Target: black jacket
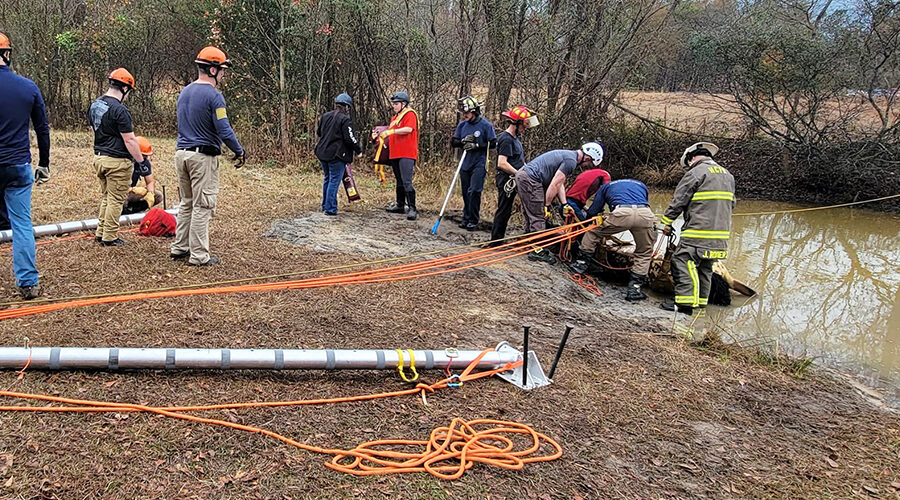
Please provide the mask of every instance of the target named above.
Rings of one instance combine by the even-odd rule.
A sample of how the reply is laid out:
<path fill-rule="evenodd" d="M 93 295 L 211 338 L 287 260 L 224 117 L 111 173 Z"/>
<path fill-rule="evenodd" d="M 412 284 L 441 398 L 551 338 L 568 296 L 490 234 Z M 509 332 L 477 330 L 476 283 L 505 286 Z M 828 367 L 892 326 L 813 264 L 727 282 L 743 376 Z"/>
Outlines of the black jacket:
<path fill-rule="evenodd" d="M 319 121 L 317 132 L 319 139 L 315 148 L 315 153 L 318 159 L 325 162 L 338 161 L 345 163 L 351 163 L 354 152 L 359 153 L 363 150 L 354 133 L 350 116 L 333 110 L 324 114 Z"/>

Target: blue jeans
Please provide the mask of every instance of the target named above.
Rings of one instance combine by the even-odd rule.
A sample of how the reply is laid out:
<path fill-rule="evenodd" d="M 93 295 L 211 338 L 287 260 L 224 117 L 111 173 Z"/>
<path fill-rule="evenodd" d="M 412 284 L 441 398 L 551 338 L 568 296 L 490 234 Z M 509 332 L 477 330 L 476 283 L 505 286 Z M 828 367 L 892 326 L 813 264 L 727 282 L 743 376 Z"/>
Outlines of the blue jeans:
<path fill-rule="evenodd" d="M 0 166 L 0 186 L 12 232 L 12 247 L 13 269 L 19 288 L 38 284 L 38 273 L 35 262 L 35 243 L 31 213 L 31 199 L 33 180 L 33 173 L 30 163 L 20 165 L 12 165 Z"/>
<path fill-rule="evenodd" d="M 339 161 L 326 162 L 319 160 L 323 170 L 323 183 L 322 208 L 323 212 L 331 214 L 336 214 L 338 209 L 337 194 L 345 172 L 346 164 Z"/>

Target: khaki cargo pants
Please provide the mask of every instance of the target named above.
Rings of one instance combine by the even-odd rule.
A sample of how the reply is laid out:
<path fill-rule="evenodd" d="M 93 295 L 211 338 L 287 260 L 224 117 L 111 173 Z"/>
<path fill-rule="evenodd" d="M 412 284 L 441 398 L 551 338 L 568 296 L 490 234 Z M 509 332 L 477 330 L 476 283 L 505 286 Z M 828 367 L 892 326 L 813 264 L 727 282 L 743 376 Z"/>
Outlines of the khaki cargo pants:
<path fill-rule="evenodd" d="M 176 174 L 178 179 L 180 200 L 175 239 L 171 247 L 171 254 L 181 254 L 190 253 L 189 262 L 193 264 L 204 264 L 210 259 L 209 246 L 209 224 L 215 210 L 219 188 L 219 172 L 218 157 L 192 151 L 178 150 L 175 155 Z"/>
<path fill-rule="evenodd" d="M 654 247 L 657 237 L 657 232 L 655 228 L 655 216 L 649 207 L 633 205 L 620 205 L 615 208 L 612 213 L 608 214 L 601 225 L 585 233 L 580 248 L 584 253 L 593 254 L 602 237 L 616 234 L 626 230 L 632 234 L 635 243 L 634 260 L 632 270 L 635 274 L 646 276 L 650 266 Z"/>
<path fill-rule="evenodd" d="M 94 155 L 94 166 L 99 179 L 101 196 L 98 217 L 98 224 L 95 236 L 100 238 L 104 241 L 112 241 L 116 239 L 119 226 L 119 221 L 130 185 L 133 171 L 133 161 L 129 158 L 116 158 L 100 155 Z"/>

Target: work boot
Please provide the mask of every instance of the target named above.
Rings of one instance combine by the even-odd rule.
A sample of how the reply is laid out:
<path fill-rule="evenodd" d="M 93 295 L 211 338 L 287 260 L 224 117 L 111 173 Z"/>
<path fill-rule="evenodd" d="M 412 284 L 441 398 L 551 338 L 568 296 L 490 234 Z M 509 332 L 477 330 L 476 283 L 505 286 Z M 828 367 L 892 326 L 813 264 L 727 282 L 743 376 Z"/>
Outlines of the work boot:
<path fill-rule="evenodd" d="M 34 284 L 34 285 L 18 287 L 18 290 L 24 301 L 25 300 L 30 300 L 34 299 L 38 297 L 42 294 L 42 290 L 38 284 Z"/>
<path fill-rule="evenodd" d="M 577 253 L 574 261 L 568 264 L 568 266 L 574 273 L 579 274 L 584 274 L 588 271 L 590 267 L 590 263 L 592 259 L 592 255 L 579 249 Z"/>
<path fill-rule="evenodd" d="M 660 303 L 660 308 L 664 310 L 672 311 L 676 311 L 687 315 L 691 315 L 694 309 L 690 306 L 681 304 L 677 304 L 673 301 L 667 301 Z"/>
<path fill-rule="evenodd" d="M 552 253 L 545 249 L 536 249 L 528 254 L 528 260 L 544 262 L 552 265 L 557 262 L 556 258 L 552 254 Z"/>
<path fill-rule="evenodd" d="M 407 202 L 408 202 L 407 220 L 413 221 L 417 220 L 418 214 L 416 208 L 416 195 L 415 191 L 411 191 L 406 193 Z"/>
<path fill-rule="evenodd" d="M 129 244 L 124 240 L 120 238 L 116 238 L 116 239 L 109 241 L 102 241 L 99 243 L 103 246 L 123 246 Z"/>
<path fill-rule="evenodd" d="M 476 223 L 468 223 L 465 225 L 465 229 L 470 232 L 475 232 L 478 228 L 478 224 Z"/>
<path fill-rule="evenodd" d="M 467 227 L 468 223 L 469 222 L 464 219 L 463 221 L 458 224 L 458 227 L 462 229 L 464 229 Z"/>
<path fill-rule="evenodd" d="M 189 266 L 202 267 L 212 266 L 217 264 L 219 263 L 219 259 L 215 257 L 210 257 L 210 259 L 205 262 L 201 263 L 197 263 L 197 264 L 189 262 L 188 263 Z"/>
<path fill-rule="evenodd" d="M 627 286 L 627 292 L 625 298 L 626 301 L 639 301 L 647 298 L 646 294 L 642 292 L 641 288 L 645 282 L 646 276 L 637 274 L 631 271 L 631 279 Z"/>
<path fill-rule="evenodd" d="M 392 213 L 401 214 L 406 213 L 406 209 L 405 205 L 399 205 L 395 202 L 391 202 L 387 205 L 386 210 L 388 213 Z"/>

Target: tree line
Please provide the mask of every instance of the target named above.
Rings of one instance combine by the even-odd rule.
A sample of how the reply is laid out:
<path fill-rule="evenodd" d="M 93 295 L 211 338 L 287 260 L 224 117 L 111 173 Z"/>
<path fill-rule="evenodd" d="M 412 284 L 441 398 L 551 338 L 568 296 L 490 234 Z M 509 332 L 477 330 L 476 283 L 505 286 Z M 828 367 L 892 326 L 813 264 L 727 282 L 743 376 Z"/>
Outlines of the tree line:
<path fill-rule="evenodd" d="M 123 65 L 137 77 L 138 90 L 129 102 L 138 124 L 161 134 L 174 130 L 174 101 L 180 88 L 196 76 L 191 61 L 200 48 L 210 43 L 222 47 L 236 64 L 224 87 L 233 120 L 252 150 L 279 160 L 312 146 L 316 119 L 340 92 L 349 92 L 355 100 L 355 119 L 360 129 L 389 119 L 388 97 L 394 90 L 408 90 L 422 122 L 421 150 L 426 161 L 447 154 L 457 97 L 471 93 L 483 99 L 488 118 L 520 103 L 537 111 L 543 124 L 527 137 L 534 149 L 569 146 L 588 139 L 612 137 L 620 129 L 613 112 L 624 89 L 683 91 L 705 94 L 737 106 L 744 122 L 737 138 L 769 140 L 795 157 L 824 154 L 833 160 L 835 144 L 854 145 L 838 159 L 848 165 L 871 161 L 896 179 L 900 86 L 900 3 L 888 0 L 852 0 L 838 4 L 831 0 L 91 0 L 9 0 L 0 4 L 0 28 L 14 40 L 14 70 L 33 79 L 44 92 L 53 125 L 59 127 L 81 127 L 88 103 L 105 89 L 107 71 Z M 649 141 L 658 134 L 652 119 L 641 124 Z"/>

